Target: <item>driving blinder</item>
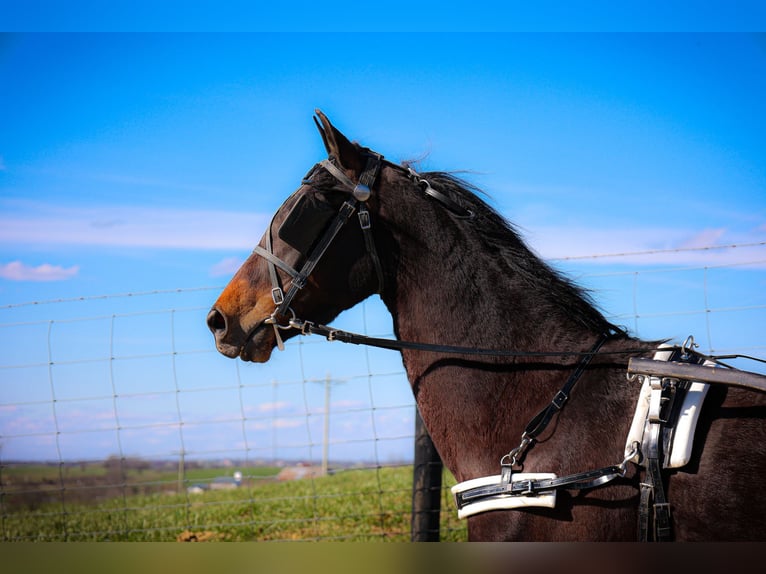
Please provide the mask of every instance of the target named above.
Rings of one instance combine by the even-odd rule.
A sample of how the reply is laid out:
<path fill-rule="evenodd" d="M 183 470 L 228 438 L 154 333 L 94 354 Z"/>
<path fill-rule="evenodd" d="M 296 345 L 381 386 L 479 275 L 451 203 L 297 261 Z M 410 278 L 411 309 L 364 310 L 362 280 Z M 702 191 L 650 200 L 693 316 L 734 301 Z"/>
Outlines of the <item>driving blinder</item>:
<path fill-rule="evenodd" d="M 279 228 L 278 233 L 279 238 L 298 251 L 303 255 L 307 256 L 321 237 L 323 232 L 338 213 L 338 209 L 325 201 L 318 199 L 314 193 L 308 193 L 301 196 L 292 208 L 290 212 Z"/>

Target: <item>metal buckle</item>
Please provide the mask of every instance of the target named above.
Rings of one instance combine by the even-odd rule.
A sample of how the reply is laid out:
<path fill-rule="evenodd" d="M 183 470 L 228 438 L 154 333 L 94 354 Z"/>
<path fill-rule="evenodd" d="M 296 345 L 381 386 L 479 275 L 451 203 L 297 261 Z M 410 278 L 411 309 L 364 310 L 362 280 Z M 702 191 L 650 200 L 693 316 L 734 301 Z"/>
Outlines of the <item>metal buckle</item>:
<path fill-rule="evenodd" d="M 520 493 L 522 496 L 533 495 L 535 494 L 533 487 L 533 482 L 530 478 L 525 480 L 521 480 L 516 482 L 519 487 L 523 488 L 522 492 Z"/>
<path fill-rule="evenodd" d="M 274 287 L 271 292 L 271 294 L 274 304 L 278 306 L 282 304 L 284 300 L 284 293 L 280 287 Z"/>
<path fill-rule="evenodd" d="M 568 396 L 562 391 L 558 391 L 552 400 L 552 404 L 559 410 L 563 407 L 564 403 L 568 400 Z"/>
<path fill-rule="evenodd" d="M 359 209 L 358 214 L 360 225 L 362 230 L 366 230 L 371 228 L 371 220 L 369 212 L 365 209 Z"/>
<path fill-rule="evenodd" d="M 507 488 L 511 482 L 513 473 L 512 465 L 508 464 L 501 464 L 501 480 L 500 482 L 502 486 Z"/>

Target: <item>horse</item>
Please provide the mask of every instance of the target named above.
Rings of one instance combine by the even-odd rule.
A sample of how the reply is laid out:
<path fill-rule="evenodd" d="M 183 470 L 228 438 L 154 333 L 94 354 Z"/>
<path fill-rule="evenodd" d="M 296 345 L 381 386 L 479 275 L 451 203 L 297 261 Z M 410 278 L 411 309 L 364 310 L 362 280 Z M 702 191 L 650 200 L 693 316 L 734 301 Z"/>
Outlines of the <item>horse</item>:
<path fill-rule="evenodd" d="M 766 540 L 766 498 L 758 495 L 766 465 L 765 395 L 739 386 L 711 385 L 704 399 L 686 464 L 680 468 L 650 468 L 638 463 L 649 457 L 626 444 L 641 392 L 640 381 L 625 375 L 630 359 L 653 357 L 662 341 L 646 341 L 609 322 L 594 301 L 593 295 L 534 253 L 514 226 L 481 198 L 482 191 L 449 172 L 418 173 L 408 164 L 396 164 L 342 134 L 319 109 L 314 117 L 328 156 L 310 169 L 295 192 L 280 206 L 257 246 L 227 284 L 206 317 L 218 351 L 229 358 L 262 363 L 289 338 L 315 332 L 340 340 L 345 333 L 324 327 L 341 312 L 378 293 L 391 316 L 398 349 L 419 411 L 442 461 L 461 485 L 489 476 L 506 490 L 516 475 L 541 484 L 551 477 L 578 477 L 555 491 L 555 504 L 539 503 L 546 497 L 529 489 L 519 505 L 506 503 L 514 497 L 489 495 L 487 508 L 467 513 L 468 539 L 474 541 L 634 541 L 638 540 L 735 541 Z M 648 523 L 669 526 L 672 534 L 662 539 Z M 593 479 L 586 471 L 612 463 L 610 470 Z M 646 509 L 645 496 L 656 502 Z"/>

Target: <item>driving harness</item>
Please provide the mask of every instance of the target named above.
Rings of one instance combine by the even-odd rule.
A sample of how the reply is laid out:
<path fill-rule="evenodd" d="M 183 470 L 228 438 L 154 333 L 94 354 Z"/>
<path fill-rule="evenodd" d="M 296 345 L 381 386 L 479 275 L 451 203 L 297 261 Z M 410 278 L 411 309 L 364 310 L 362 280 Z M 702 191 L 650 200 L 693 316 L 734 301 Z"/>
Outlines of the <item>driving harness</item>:
<path fill-rule="evenodd" d="M 372 233 L 372 222 L 367 203 L 372 195 L 373 189 L 383 163 L 402 171 L 427 195 L 435 199 L 458 218 L 465 219 L 473 217 L 473 213 L 434 188 L 412 168 L 405 168 L 386 161 L 382 155 L 365 148 L 366 164 L 357 183 L 348 177 L 344 171 L 334 164 L 332 156 L 318 163 L 303 180 L 302 185 L 312 184 L 311 176 L 318 167 L 324 168 L 351 194 L 334 216 L 331 206 L 310 199 L 307 194 L 299 197 L 277 233 L 281 239 L 305 256 L 305 261 L 299 271 L 273 253 L 270 223 L 265 238 L 265 247 L 256 246 L 253 252 L 267 260 L 272 288 L 271 295 L 276 307 L 272 315 L 264 321 L 273 326 L 278 348 L 284 351 L 284 345 L 279 330 L 294 328 L 289 322 L 296 318 L 290 306 L 293 299 L 306 284 L 308 278 L 332 242 L 356 210 L 366 247 L 375 269 L 378 281 L 378 293 L 382 295 L 384 287 L 384 275 Z M 280 269 L 291 277 L 290 286 L 285 294 L 276 268 Z M 286 319 L 288 324 L 281 324 L 280 319 Z"/>
<path fill-rule="evenodd" d="M 371 230 L 372 223 L 367 204 L 383 163 L 404 171 L 425 194 L 435 199 L 458 218 L 471 218 L 473 213 L 432 187 L 430 183 L 416 172 L 385 161 L 381 155 L 366 149 L 366 165 L 356 183 L 334 163 L 332 156 L 315 165 L 301 184 L 311 184 L 311 175 L 320 167 L 328 171 L 351 195 L 335 213 L 331 206 L 308 198 L 308 194 L 299 197 L 278 231 L 278 236 L 304 256 L 305 260 L 299 271 L 272 252 L 271 223 L 265 236 L 265 247 L 257 246 L 253 251 L 268 262 L 275 311 L 264 322 L 273 326 L 278 349 L 285 349 L 279 330 L 298 329 L 302 335 L 319 334 L 329 339 L 399 350 L 406 349 L 479 355 L 510 356 L 551 356 L 574 355 L 582 358 L 573 373 L 548 405 L 529 422 L 522 434 L 520 444 L 500 459 L 500 474 L 461 482 L 451 488 L 460 519 L 492 510 L 531 507 L 555 508 L 557 489 L 582 490 L 598 487 L 625 476 L 628 461 L 644 467 L 645 476 L 640 485 L 638 541 L 667 541 L 672 539 L 670 509 L 661 470 L 687 464 L 697 419 L 708 385 L 680 379 L 639 374 L 628 375 L 629 380 L 640 379 L 643 385 L 625 448 L 624 459 L 618 464 L 561 477 L 553 473 L 522 473 L 524 457 L 551 420 L 564 406 L 571 392 L 590 362 L 613 333 L 603 333 L 589 351 L 574 353 L 562 352 L 534 353 L 458 347 L 374 338 L 342 331 L 296 318 L 290 305 L 332 242 L 352 215 L 357 212 L 367 250 L 376 271 L 379 294 L 384 290 L 384 275 Z M 681 347 L 665 347 L 655 355 L 655 360 L 713 366 L 706 356 L 693 351 L 694 343 L 691 337 Z M 290 276 L 291 282 L 285 294 L 276 268 Z M 617 353 L 647 352 L 646 348 Z"/>

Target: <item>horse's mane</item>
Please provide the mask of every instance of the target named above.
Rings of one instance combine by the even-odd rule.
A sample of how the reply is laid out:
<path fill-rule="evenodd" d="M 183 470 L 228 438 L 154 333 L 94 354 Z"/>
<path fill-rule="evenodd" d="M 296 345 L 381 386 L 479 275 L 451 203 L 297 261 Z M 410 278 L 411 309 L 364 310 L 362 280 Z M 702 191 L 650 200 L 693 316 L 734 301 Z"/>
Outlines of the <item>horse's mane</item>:
<path fill-rule="evenodd" d="M 520 280 L 531 289 L 548 294 L 557 305 L 584 327 L 601 332 L 614 332 L 624 334 L 624 330 L 608 322 L 594 302 L 590 293 L 544 261 L 527 246 L 516 227 L 479 196 L 489 196 L 481 189 L 452 173 L 444 172 L 427 172 L 419 174 L 435 188 L 475 215 L 469 219 L 454 219 L 457 225 L 470 227 L 473 236 L 477 237 L 483 250 L 493 254 Z"/>

